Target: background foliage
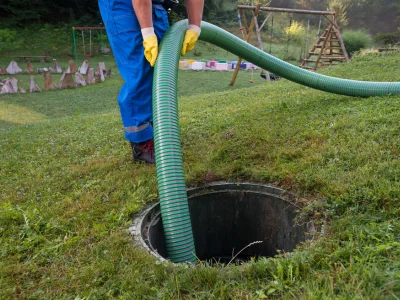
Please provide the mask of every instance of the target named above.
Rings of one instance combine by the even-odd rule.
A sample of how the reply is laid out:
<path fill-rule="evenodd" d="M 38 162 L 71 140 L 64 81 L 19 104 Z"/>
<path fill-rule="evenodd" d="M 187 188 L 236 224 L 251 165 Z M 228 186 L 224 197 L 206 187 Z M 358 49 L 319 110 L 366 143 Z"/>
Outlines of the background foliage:
<path fill-rule="evenodd" d="M 22 28 L 36 24 L 70 24 L 83 26 L 96 25 L 102 22 L 98 9 L 97 0 L 67 0 L 63 1 L 59 0 L 32 0 L 0 0 L 0 28 Z M 351 29 L 365 29 L 373 34 L 379 32 L 395 32 L 400 25 L 398 13 L 398 0 L 280 0 L 262 1 L 260 0 L 264 6 L 269 4 L 275 7 L 283 7 L 320 10 L 332 9 L 339 10 L 340 14 L 339 20 L 342 26 L 346 26 Z M 236 6 L 239 1 L 227 0 L 205 0 L 204 15 L 204 19 L 214 23 L 228 25 L 231 23 L 237 26 L 236 13 Z M 184 1 L 181 0 L 174 16 L 185 17 L 186 13 L 184 5 Z"/>
<path fill-rule="evenodd" d="M 14 49 L 18 49 L 22 46 L 23 42 L 23 40 L 19 39 L 17 39 L 17 31 L 8 29 L 0 29 L 0 53 L 6 51 L 8 51 Z"/>
<path fill-rule="evenodd" d="M 96 0 L 36 1 L 20 0 L 0 1 L 0 54 L 8 56 L 20 55 L 28 53 L 32 55 L 44 55 L 47 50 L 51 56 L 72 58 L 72 49 L 71 26 L 94 26 L 102 23 Z M 374 38 L 376 46 L 393 46 L 400 42 L 400 22 L 399 5 L 396 0 L 352 0 L 260 0 L 261 4 L 277 7 L 320 10 L 333 9 L 339 12 L 339 22 L 342 32 L 351 30 L 364 32 Z M 279 57 L 279 53 L 269 51 L 276 45 L 285 45 L 284 54 L 281 58 L 291 61 L 301 59 L 307 51 L 306 46 L 311 46 L 316 38 L 327 26 L 328 21 L 319 16 L 275 13 L 263 28 L 261 33 L 264 44 L 264 50 Z M 236 35 L 242 37 L 237 18 L 237 3 L 250 4 L 249 0 L 205 0 L 204 15 L 204 20 L 226 29 Z M 177 8 L 169 14 L 170 23 L 186 18 L 185 2 L 181 0 Z M 99 32 L 94 32 L 92 37 L 93 41 L 93 54 L 99 53 L 100 43 Z M 78 54 L 83 51 L 82 39 L 80 31 L 77 36 L 77 46 Z M 258 47 L 257 39 L 254 34 L 249 42 Z M 260 24 L 266 15 L 264 12 L 260 17 Z M 86 32 L 85 40 L 89 41 L 89 32 Z M 252 16 L 248 12 L 246 20 L 250 20 Z M 323 21 L 318 31 L 320 20 Z M 105 47 L 109 46 L 105 39 Z"/>

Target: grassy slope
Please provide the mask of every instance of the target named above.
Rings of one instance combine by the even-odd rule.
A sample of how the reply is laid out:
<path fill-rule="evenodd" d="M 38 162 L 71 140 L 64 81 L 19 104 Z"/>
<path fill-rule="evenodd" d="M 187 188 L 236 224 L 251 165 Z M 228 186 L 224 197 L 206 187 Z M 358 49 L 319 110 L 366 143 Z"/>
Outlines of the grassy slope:
<path fill-rule="evenodd" d="M 261 182 L 282 187 L 297 193 L 302 199 L 303 213 L 312 215 L 318 224 L 324 224 L 324 234 L 318 239 L 304 245 L 293 253 L 240 266 L 191 268 L 157 263 L 151 256 L 133 247 L 126 229 L 130 222 L 130 216 L 157 196 L 155 167 L 131 162 L 129 146 L 123 141 L 118 108 L 114 99 L 121 81 L 117 76 L 101 85 L 77 89 L 25 95 L 0 96 L 1 165 L 0 258 L 0 298 L 151 298 L 202 298 L 229 299 L 274 297 L 279 298 L 395 298 L 400 296 L 400 223 L 399 219 L 400 171 L 399 154 L 400 150 L 400 96 L 376 97 L 365 99 L 333 95 L 303 87 L 285 80 L 232 91 L 225 85 L 232 73 L 225 73 L 225 79 L 215 73 L 180 72 L 180 119 L 185 170 L 188 186 L 197 186 L 213 180 Z M 400 81 L 399 56 L 387 55 L 381 57 L 367 56 L 356 59 L 349 65 L 325 71 L 331 75 L 352 79 Z M 237 87 L 248 87 L 248 78 L 241 76 L 242 84 Z M 186 86 L 201 86 L 192 91 Z M 217 89 L 221 92 L 203 94 Z"/>

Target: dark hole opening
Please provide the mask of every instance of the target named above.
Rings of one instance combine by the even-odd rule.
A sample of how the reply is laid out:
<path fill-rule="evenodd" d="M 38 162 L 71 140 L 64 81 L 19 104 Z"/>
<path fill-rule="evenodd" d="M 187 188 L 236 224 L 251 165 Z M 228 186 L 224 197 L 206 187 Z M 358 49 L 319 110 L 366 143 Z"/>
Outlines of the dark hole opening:
<path fill-rule="evenodd" d="M 294 197 L 279 189 L 267 186 L 250 184 L 218 184 L 189 190 L 188 195 L 192 226 L 197 257 L 203 261 L 225 263 L 230 263 L 246 262 L 252 258 L 267 257 L 275 256 L 279 251 L 286 252 L 291 252 L 297 245 L 306 240 L 307 226 L 305 222 L 301 225 L 296 224 L 296 207 L 292 204 Z M 154 255 L 168 259 L 159 205 L 155 205 L 147 213 L 141 229 L 143 239 Z"/>

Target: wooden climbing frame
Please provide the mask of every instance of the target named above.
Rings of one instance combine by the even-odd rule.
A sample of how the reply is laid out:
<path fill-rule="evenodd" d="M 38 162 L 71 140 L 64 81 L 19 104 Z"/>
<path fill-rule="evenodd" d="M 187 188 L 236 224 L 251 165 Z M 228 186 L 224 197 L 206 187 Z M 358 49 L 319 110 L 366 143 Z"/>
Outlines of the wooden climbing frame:
<path fill-rule="evenodd" d="M 336 65 L 337 62 L 349 60 L 336 20 L 336 12 L 330 11 L 325 11 L 307 10 L 267 7 L 244 5 L 238 5 L 237 7 L 242 18 L 246 32 L 246 36 L 245 41 L 249 43 L 254 27 L 256 32 L 259 47 L 263 52 L 263 45 L 261 37 L 261 31 L 267 22 L 272 13 L 276 12 L 283 13 L 303 14 L 324 16 L 328 20 L 330 24 L 321 37 L 319 37 L 316 43 L 309 52 L 306 58 L 302 62 L 300 66 L 305 69 L 309 69 L 314 71 L 322 67 L 330 65 Z M 236 80 L 242 59 L 239 57 L 230 85 L 233 86 Z M 268 12 L 268 13 L 261 25 L 258 24 L 259 12 Z M 245 13 L 246 10 L 250 10 L 253 16 L 250 25 L 248 25 Z M 268 75 L 266 79 L 270 79 Z"/>
<path fill-rule="evenodd" d="M 341 62 L 345 62 L 349 61 L 349 57 L 345 48 L 339 28 L 334 18 L 333 18 L 322 36 L 318 38 L 316 44 L 315 43 L 305 59 L 303 59 L 300 67 L 306 69 L 315 71 L 321 68 L 328 66 L 334 66 Z"/>

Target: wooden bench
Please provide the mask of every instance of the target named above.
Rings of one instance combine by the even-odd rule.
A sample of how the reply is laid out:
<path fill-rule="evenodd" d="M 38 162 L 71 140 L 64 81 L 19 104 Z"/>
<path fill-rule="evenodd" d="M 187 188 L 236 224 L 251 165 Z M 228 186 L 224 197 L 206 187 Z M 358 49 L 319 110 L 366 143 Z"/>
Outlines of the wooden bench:
<path fill-rule="evenodd" d="M 28 55 L 24 56 L 15 56 L 13 57 L 19 58 L 21 62 L 26 62 L 27 60 L 27 58 L 39 58 L 42 63 L 46 62 L 48 57 L 50 56 L 33 56 Z"/>

